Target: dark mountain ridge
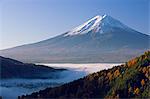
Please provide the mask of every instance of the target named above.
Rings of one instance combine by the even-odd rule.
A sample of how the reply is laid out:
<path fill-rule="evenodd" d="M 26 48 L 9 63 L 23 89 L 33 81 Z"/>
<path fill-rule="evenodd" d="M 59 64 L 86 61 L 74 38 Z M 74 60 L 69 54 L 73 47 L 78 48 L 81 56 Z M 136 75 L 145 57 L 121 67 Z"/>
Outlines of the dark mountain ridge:
<path fill-rule="evenodd" d="M 0 78 L 3 79 L 18 78 L 24 78 L 28 79 L 26 78 L 35 79 L 42 79 L 55 78 L 59 77 L 59 73 L 64 70 L 66 69 L 55 69 L 51 67 L 49 67 L 42 65 L 37 65 L 29 63 L 24 63 L 13 59 L 1 57 L 0 55 Z"/>

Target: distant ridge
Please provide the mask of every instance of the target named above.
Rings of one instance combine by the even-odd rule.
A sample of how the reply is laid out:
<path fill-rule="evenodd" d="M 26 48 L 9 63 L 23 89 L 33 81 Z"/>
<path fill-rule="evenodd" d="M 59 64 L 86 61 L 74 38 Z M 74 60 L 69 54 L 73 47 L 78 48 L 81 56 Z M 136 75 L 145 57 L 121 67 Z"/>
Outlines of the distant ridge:
<path fill-rule="evenodd" d="M 55 69 L 51 67 L 49 67 L 42 65 L 38 65 L 26 63 L 21 62 L 13 59 L 2 57 L 0 55 L 0 78 L 3 79 L 13 79 L 15 78 L 20 79 L 18 78 L 23 79 L 23 78 L 26 79 L 44 79 L 57 78 L 60 76 L 56 73 L 59 73 L 64 70 L 66 69 Z"/>

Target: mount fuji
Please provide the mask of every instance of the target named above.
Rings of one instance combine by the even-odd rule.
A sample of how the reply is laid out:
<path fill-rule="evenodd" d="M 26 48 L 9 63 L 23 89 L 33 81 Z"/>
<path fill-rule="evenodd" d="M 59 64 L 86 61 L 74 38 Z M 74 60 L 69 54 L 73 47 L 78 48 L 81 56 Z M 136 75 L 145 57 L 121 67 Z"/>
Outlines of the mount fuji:
<path fill-rule="evenodd" d="M 89 20 L 81 25 L 65 33 L 49 39 L 42 41 L 36 43 L 19 46 L 13 48 L 2 50 L 0 52 L 1 55 L 7 57 L 13 58 L 25 62 L 58 62 L 90 62 L 124 62 L 131 58 L 141 54 L 142 53 L 150 48 L 149 44 L 150 36 L 139 32 L 125 25 L 124 24 L 108 15 L 106 15 L 100 16 L 98 15 L 93 18 Z"/>

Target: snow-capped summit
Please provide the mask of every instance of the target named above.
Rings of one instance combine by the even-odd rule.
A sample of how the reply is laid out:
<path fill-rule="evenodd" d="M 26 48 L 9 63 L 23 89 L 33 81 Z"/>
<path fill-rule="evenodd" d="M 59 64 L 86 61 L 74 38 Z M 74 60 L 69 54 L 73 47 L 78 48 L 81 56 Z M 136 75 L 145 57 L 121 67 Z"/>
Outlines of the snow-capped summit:
<path fill-rule="evenodd" d="M 112 27 L 127 28 L 127 26 L 126 26 L 119 21 L 115 19 L 110 16 L 105 14 L 106 15 L 99 16 L 101 15 L 98 15 L 89 20 L 81 25 L 73 29 L 65 34 L 63 35 L 66 36 L 71 36 L 80 34 L 84 34 L 90 32 L 90 31 L 94 33 L 98 32 L 103 33 L 109 31 L 107 30 L 111 30 Z"/>
<path fill-rule="evenodd" d="M 81 25 L 73 29 L 63 36 L 68 36 L 80 34 L 83 34 L 95 29 L 99 29 L 98 28 L 98 27 L 100 23 L 100 22 L 103 18 L 103 16 L 100 16 L 98 15 L 94 17 Z M 95 30 L 95 31 L 96 31 L 97 30 Z"/>

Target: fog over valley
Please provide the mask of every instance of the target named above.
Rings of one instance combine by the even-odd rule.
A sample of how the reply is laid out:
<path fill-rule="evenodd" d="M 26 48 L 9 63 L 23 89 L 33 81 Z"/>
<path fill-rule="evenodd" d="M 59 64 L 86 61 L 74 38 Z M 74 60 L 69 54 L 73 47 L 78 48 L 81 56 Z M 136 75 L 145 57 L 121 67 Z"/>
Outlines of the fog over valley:
<path fill-rule="evenodd" d="M 39 63 L 35 63 L 38 65 L 42 65 L 49 66 L 55 68 L 62 68 L 67 69 L 67 70 L 59 72 L 58 77 L 59 78 L 53 79 L 55 78 L 51 79 L 7 79 L 1 80 L 0 96 L 1 96 L 5 99 L 10 99 L 11 96 L 11 99 L 16 99 L 16 97 L 25 94 L 31 94 L 33 92 L 38 91 L 45 88 L 50 87 L 59 86 L 65 83 L 70 82 L 77 79 L 81 78 L 91 73 L 99 71 L 105 69 L 112 68 L 114 66 L 119 65 L 119 63 L 117 64 L 106 63 L 102 63 L 84 64 L 73 64 L 69 63 L 63 64 L 53 64 Z M 15 93 L 14 91 L 15 89 Z"/>

